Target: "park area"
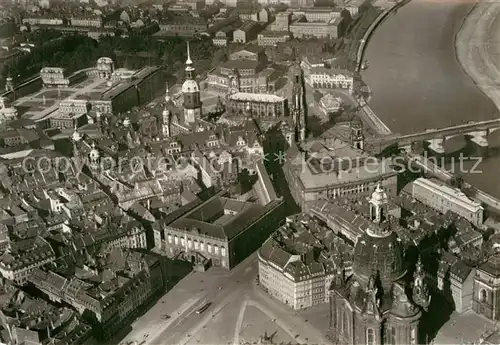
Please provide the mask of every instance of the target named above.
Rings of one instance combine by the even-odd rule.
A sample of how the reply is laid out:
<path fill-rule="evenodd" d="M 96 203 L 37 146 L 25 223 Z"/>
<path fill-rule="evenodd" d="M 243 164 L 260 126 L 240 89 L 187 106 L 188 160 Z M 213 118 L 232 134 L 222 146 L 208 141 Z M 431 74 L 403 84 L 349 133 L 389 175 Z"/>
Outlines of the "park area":
<path fill-rule="evenodd" d="M 356 61 L 358 48 L 359 48 L 362 39 L 370 26 L 383 11 L 383 9 L 373 6 L 369 6 L 360 16 L 360 17 L 351 23 L 346 30 L 345 37 L 337 43 L 335 49 L 337 52 L 337 57 L 347 58 L 350 61 Z"/>

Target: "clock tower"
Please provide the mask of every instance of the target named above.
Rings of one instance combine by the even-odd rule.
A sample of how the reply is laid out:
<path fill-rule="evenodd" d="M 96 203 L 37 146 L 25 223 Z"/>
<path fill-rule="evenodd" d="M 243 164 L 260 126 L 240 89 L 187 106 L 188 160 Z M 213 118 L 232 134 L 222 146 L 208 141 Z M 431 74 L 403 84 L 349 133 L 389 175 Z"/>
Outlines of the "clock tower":
<path fill-rule="evenodd" d="M 200 94 L 200 89 L 198 83 L 194 79 L 194 68 L 192 65 L 193 63 L 190 57 L 189 41 L 187 44 L 187 58 L 185 71 L 186 73 L 186 79 L 182 86 L 182 90 L 184 101 L 183 105 L 184 111 L 184 120 L 186 124 L 191 124 L 195 122 L 195 120 L 200 118 L 202 114 L 202 104 Z"/>

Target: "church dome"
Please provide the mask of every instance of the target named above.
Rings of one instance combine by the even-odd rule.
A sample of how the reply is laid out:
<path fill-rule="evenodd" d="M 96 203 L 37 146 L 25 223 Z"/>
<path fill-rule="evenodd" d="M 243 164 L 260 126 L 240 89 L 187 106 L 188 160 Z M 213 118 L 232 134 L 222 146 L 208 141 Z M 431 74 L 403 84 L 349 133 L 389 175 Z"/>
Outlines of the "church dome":
<path fill-rule="evenodd" d="M 354 250 L 353 273 L 356 278 L 361 282 L 366 284 L 371 276 L 378 275 L 384 291 L 388 291 L 393 282 L 401 278 L 406 272 L 404 265 L 404 252 L 401 244 L 396 234 L 392 231 L 388 236 L 380 237 L 371 236 L 365 232 L 357 241 Z M 377 224 L 371 224 L 371 226 L 380 226 Z"/>
<path fill-rule="evenodd" d="M 199 92 L 199 86 L 197 82 L 193 80 L 189 79 L 185 81 L 182 86 L 182 93 L 190 93 Z"/>

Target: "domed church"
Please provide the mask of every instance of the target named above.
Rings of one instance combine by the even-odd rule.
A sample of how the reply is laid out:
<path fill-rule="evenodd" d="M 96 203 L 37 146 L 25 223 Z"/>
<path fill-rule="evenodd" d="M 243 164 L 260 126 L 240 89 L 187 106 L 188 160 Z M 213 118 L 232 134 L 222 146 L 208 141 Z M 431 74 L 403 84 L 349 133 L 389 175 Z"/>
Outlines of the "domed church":
<path fill-rule="evenodd" d="M 355 245 L 352 275 L 346 277 L 344 268 L 340 267 L 330 289 L 330 312 L 331 332 L 336 341 L 341 344 L 364 345 L 401 344 L 423 344 L 426 340 L 420 323 L 423 313 L 430 304 L 430 296 L 424 278 L 423 270 L 420 260 L 415 267 L 413 277 L 408 277 L 407 270 L 404 260 L 404 250 L 397 235 L 391 229 L 387 211 L 388 197 L 379 184 L 370 199 L 370 222 L 363 235 L 358 237 Z"/>

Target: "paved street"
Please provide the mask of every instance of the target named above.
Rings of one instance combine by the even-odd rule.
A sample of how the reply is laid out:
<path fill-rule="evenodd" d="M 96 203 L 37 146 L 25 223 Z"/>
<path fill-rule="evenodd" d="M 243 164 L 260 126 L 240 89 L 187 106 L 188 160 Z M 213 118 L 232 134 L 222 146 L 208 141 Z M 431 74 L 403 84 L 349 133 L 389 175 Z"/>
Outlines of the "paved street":
<path fill-rule="evenodd" d="M 195 344 L 239 344 L 247 342 L 256 342 L 265 332 L 278 342 L 286 342 L 293 341 L 306 344 L 328 344 L 320 329 L 313 326 L 297 313 L 282 304 L 271 299 L 255 282 L 257 271 L 257 258 L 254 254 L 230 272 L 212 268 L 206 273 L 192 273 L 185 278 L 169 292 L 151 309 L 132 325 L 133 330 L 120 344 L 127 344 L 132 341 L 142 342 L 146 345 Z M 207 302 L 213 303 L 201 316 L 195 312 Z M 164 314 L 171 317 L 167 320 L 163 319 Z"/>

